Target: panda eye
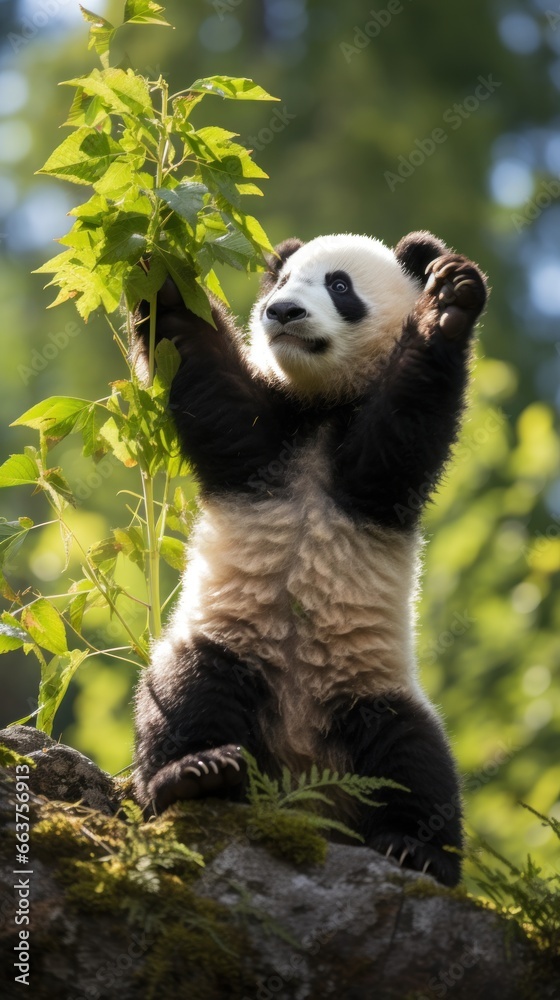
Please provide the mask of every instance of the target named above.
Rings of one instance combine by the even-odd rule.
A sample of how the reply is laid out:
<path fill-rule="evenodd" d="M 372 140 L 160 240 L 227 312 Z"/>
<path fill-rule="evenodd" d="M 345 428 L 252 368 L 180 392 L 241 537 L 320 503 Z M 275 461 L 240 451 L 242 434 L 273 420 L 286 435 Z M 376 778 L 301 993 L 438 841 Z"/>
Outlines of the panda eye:
<path fill-rule="evenodd" d="M 335 292 L 340 294 L 344 293 L 348 291 L 348 283 L 344 279 L 340 278 L 335 278 L 329 283 L 329 287 Z"/>

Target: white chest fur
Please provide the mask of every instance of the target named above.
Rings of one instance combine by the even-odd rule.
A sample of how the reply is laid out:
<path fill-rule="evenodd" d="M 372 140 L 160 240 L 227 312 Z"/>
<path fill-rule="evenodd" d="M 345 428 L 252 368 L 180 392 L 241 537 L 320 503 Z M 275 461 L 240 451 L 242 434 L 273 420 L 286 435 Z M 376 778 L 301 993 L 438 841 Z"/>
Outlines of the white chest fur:
<path fill-rule="evenodd" d="M 242 658 L 261 661 L 264 671 L 269 664 L 279 698 L 310 697 L 321 702 L 338 695 L 360 697 L 397 689 L 416 692 L 413 644 L 413 604 L 416 587 L 419 539 L 372 525 L 358 524 L 342 512 L 329 495 L 326 466 L 317 445 L 294 462 L 288 488 L 279 495 L 265 495 L 260 500 L 224 499 L 206 502 L 192 540 L 182 595 L 167 637 L 173 643 L 201 633 L 235 651 Z"/>

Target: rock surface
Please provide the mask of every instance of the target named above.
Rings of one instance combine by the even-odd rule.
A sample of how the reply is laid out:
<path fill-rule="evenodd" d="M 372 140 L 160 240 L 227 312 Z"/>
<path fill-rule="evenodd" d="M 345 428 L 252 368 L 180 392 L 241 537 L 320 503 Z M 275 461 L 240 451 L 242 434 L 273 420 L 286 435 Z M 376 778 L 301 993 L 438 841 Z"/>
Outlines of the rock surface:
<path fill-rule="evenodd" d="M 118 806 L 118 796 L 114 782 L 110 775 L 103 771 L 88 758 L 74 748 L 58 743 L 50 737 L 30 726 L 19 725 L 0 730 L 0 744 L 32 759 L 36 766 L 30 773 L 29 784 L 31 790 L 50 799 L 59 799 L 70 802 L 82 800 L 84 804 L 107 814 L 112 814 Z"/>
<path fill-rule="evenodd" d="M 442 890 L 431 878 L 405 871 L 366 848 L 331 844 L 325 864 L 296 866 L 243 837 L 230 842 L 228 804 L 215 802 L 212 815 L 222 827 L 224 844 L 188 882 L 191 904 L 169 912 L 161 886 L 176 887 L 178 876 L 166 873 L 159 889 L 149 887 L 137 900 L 144 906 L 130 923 L 130 911 L 120 910 L 120 897 L 109 899 L 104 850 L 88 855 L 88 840 L 76 841 L 75 859 L 67 817 L 72 814 L 78 832 L 92 810 L 48 803 L 48 795 L 65 801 L 100 802 L 99 836 L 120 821 L 108 816 L 119 796 L 109 776 L 71 748 L 61 746 L 26 726 L 0 733 L 0 741 L 38 761 L 30 781 L 30 869 L 16 876 L 16 788 L 12 767 L 0 771 L 0 995 L 8 1000 L 25 995 L 25 986 L 14 983 L 14 950 L 20 928 L 15 924 L 18 879 L 30 878 L 29 934 L 31 965 L 29 995 L 36 1000 L 249 1000 L 371 1000 L 433 1000 L 438 997 L 466 1000 L 555 1000 L 560 997 L 560 980 L 531 942 L 500 917 L 457 892 Z M 91 897 L 77 902 L 75 876 L 85 864 L 100 874 L 101 886 Z M 196 847 L 204 853 L 207 829 L 195 814 Z M 241 943 L 237 955 L 230 954 L 231 942 L 223 940 L 223 929 L 231 927 Z M 46 825 L 54 821 L 54 832 L 41 841 Z M 222 923 L 217 933 L 210 921 L 217 914 Z M 157 909 L 167 915 L 163 924 L 154 919 Z M 183 937 L 188 926 L 195 928 L 192 939 Z M 237 826 L 244 807 L 236 805 Z"/>

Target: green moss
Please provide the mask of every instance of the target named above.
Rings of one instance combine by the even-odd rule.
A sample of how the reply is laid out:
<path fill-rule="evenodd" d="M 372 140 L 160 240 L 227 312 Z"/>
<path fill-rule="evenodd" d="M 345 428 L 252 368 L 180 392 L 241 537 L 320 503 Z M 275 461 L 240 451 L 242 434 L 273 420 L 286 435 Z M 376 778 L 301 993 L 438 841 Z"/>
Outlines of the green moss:
<path fill-rule="evenodd" d="M 34 850 L 40 858 L 51 861 L 70 858 L 83 859 L 94 858 L 118 846 L 125 826 L 117 820 L 95 811 L 78 807 L 71 809 L 65 804 L 59 804 L 52 802 L 42 809 L 42 818 L 33 826 L 33 838 Z"/>
<path fill-rule="evenodd" d="M 0 767 L 10 768 L 19 765 L 25 765 L 32 769 L 36 767 L 36 762 L 28 756 L 22 755 L 8 747 L 4 744 L 0 743 Z"/>
<path fill-rule="evenodd" d="M 208 863 L 228 845 L 233 842 L 246 840 L 251 819 L 251 813 L 248 806 L 214 799 L 208 799 L 178 803 L 166 811 L 155 823 L 172 823 L 177 838 L 194 850 L 199 851 Z"/>
<path fill-rule="evenodd" d="M 139 978 L 144 988 L 146 1000 L 158 1000 L 161 996 L 168 1000 L 224 1000 L 241 1000 L 246 996 L 254 995 L 257 987 L 254 976 L 250 971 L 252 954 L 251 946 L 243 930 L 233 922 L 231 913 L 224 907 L 212 901 L 200 899 L 192 895 L 183 902 L 189 904 L 187 909 L 183 909 L 182 917 L 170 922 L 151 951 Z"/>
<path fill-rule="evenodd" d="M 411 881 L 407 881 L 403 884 L 402 880 L 396 875 L 396 879 L 402 887 L 405 895 L 421 898 L 426 898 L 443 896 L 447 898 L 453 898 L 463 902 L 468 899 L 471 902 L 479 902 L 476 898 L 471 896 L 464 887 L 460 885 L 451 889 L 436 882 L 432 879 L 427 877 Z"/>
<path fill-rule="evenodd" d="M 306 817 L 287 811 L 263 811 L 253 813 L 248 833 L 251 839 L 258 840 L 275 855 L 298 864 L 324 864 L 327 854 L 328 844 L 326 840 Z"/>

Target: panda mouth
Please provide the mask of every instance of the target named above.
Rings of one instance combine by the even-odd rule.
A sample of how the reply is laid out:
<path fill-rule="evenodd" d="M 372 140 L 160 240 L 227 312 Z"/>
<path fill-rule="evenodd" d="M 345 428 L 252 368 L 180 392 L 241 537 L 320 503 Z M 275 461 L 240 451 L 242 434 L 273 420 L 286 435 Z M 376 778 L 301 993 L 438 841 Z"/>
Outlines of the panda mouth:
<path fill-rule="evenodd" d="M 303 336 L 294 332 L 289 332 L 283 329 L 271 337 L 271 344 L 283 344 L 295 347 L 301 349 L 307 353 L 313 354 L 324 353 L 327 349 L 330 343 L 324 338 L 311 338 Z"/>

